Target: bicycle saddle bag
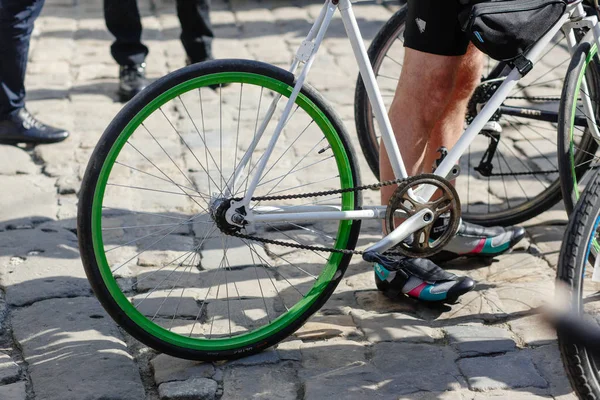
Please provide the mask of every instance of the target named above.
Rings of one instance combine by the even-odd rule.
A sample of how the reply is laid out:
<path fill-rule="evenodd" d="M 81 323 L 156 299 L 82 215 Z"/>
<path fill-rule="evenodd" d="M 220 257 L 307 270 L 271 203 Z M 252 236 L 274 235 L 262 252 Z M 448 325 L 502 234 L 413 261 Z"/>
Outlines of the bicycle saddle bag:
<path fill-rule="evenodd" d="M 463 9 L 459 15 L 462 30 L 469 35 L 471 42 L 480 50 L 491 57 L 500 61 L 513 62 L 520 58 L 540 39 L 546 34 L 565 12 L 567 4 L 567 0 L 493 0 L 491 1 L 477 1 Z"/>

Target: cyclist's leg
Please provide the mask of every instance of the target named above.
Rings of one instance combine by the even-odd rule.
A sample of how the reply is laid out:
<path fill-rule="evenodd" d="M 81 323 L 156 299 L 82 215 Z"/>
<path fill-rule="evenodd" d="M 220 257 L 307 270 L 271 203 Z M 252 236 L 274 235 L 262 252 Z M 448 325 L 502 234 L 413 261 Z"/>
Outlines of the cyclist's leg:
<path fill-rule="evenodd" d="M 390 120 L 409 175 L 413 175 L 424 172 L 430 172 L 424 162 L 431 159 L 430 152 L 434 155 L 438 148 L 430 150 L 427 144 L 434 128 L 438 124 L 451 101 L 458 75 L 469 41 L 460 28 L 458 21 L 459 4 L 455 1 L 439 0 L 409 0 L 404 41 L 406 49 L 402 71 L 394 99 L 389 111 Z M 380 178 L 385 181 L 394 177 L 384 146 L 380 145 Z M 394 188 L 388 187 L 381 191 L 382 204 L 387 204 Z"/>
<path fill-rule="evenodd" d="M 405 61 L 394 100 L 390 109 L 390 119 L 409 174 L 430 173 L 434 162 L 439 157 L 438 150 L 441 146 L 451 148 L 464 130 L 464 117 L 468 101 L 480 78 L 482 55 L 469 42 L 453 15 L 458 13 L 457 2 L 441 0 L 409 0 L 405 38 Z M 463 222 L 459 228 L 459 234 L 447 247 L 442 259 L 449 259 L 464 255 L 495 255 L 506 251 L 519 241 L 526 233 L 519 227 L 499 228 L 485 228 Z M 380 158 L 382 163 L 380 168 L 383 180 L 392 179 L 393 175 L 386 153 L 381 153 Z M 394 189 L 389 187 L 382 191 L 382 204 L 387 204 Z M 433 229 L 443 231 L 446 220 L 440 218 Z"/>
<path fill-rule="evenodd" d="M 456 57 L 449 57 L 431 54 L 407 48 L 400 78 L 394 99 L 390 108 L 389 115 L 393 130 L 409 175 L 415 175 L 423 172 L 423 165 L 428 149 L 427 145 L 431 133 L 444 113 L 451 99 L 460 59 Z M 380 162 L 381 180 L 393 179 L 394 175 L 383 143 L 381 143 Z M 387 204 L 394 188 L 389 186 L 382 188 L 381 196 L 382 204 Z"/>
<path fill-rule="evenodd" d="M 465 55 L 460 57 L 460 61 L 450 100 L 445 110 L 430 134 L 424 164 L 424 172 L 430 172 L 428 169 L 433 166 L 435 162 L 439 157 L 438 149 L 445 146 L 448 150 L 453 147 L 460 137 L 464 130 L 465 120 L 465 115 L 468 103 L 475 89 L 480 81 L 483 67 L 484 55 L 475 46 L 470 45 Z"/>

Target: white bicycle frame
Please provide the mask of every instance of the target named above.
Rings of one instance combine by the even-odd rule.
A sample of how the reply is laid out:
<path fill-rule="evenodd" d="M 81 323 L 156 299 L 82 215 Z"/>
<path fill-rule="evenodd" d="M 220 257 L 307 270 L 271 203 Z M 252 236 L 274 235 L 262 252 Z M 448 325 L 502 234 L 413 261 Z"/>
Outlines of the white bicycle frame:
<path fill-rule="evenodd" d="M 306 79 L 335 11 L 339 9 L 346 32 L 351 44 L 377 122 L 380 128 L 382 138 L 396 179 L 408 178 L 408 175 L 399 149 L 376 81 L 352 7 L 351 0 L 327 0 L 306 38 L 301 45 L 290 68 L 290 72 L 295 73 L 300 64 L 304 64 L 271 139 L 256 168 L 243 200 L 236 203 L 230 210 L 245 207 L 247 214 L 244 218 L 250 222 L 380 219 L 385 217 L 386 206 L 367 207 L 361 210 L 341 211 L 339 207 L 323 205 L 296 207 L 275 207 L 257 207 L 252 210 L 248 206 L 272 152 L 286 123 L 296 99 Z M 435 171 L 435 175 L 446 178 L 477 135 L 501 105 L 522 76 L 517 68 L 513 68 L 491 98 L 464 132 L 458 141 Z M 600 29 L 597 16 L 587 16 L 580 0 L 568 5 L 566 12 L 559 20 L 533 47 L 525 56 L 534 64 L 555 35 L 562 29 L 565 33 L 569 49 L 572 55 L 577 43 L 573 29 L 581 27 L 590 27 L 589 35 L 593 35 L 600 48 Z M 372 246 L 366 251 L 384 252 L 397 244 L 413 233 L 431 223 L 433 214 L 430 210 L 422 210 L 406 220 L 387 236 Z M 247 151 L 233 175 L 233 183 L 237 183 L 243 174 L 252 153 L 255 149 L 273 115 L 281 96 L 280 94 L 272 102 L 263 121 Z M 431 185 L 424 185 L 418 189 L 418 197 L 424 202 L 428 202 L 437 189 Z M 584 96 L 584 108 L 588 115 L 595 116 L 590 100 Z M 587 120 L 593 136 L 600 139 L 600 135 L 595 121 Z M 587 91 L 587 83 L 583 79 L 582 90 Z"/>

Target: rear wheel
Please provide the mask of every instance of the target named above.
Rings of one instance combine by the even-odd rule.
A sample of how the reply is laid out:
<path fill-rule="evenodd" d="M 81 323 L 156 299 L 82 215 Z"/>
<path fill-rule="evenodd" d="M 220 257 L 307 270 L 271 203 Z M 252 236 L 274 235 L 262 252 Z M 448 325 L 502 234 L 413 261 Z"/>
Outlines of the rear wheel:
<path fill-rule="evenodd" d="M 245 196 L 249 179 L 263 153 L 294 86 L 292 74 L 264 63 L 240 60 L 221 60 L 188 66 L 153 83 L 122 110 L 107 129 L 92 156 L 83 181 L 78 216 L 78 232 L 82 259 L 93 290 L 109 314 L 133 336 L 155 349 L 178 357 L 201 360 L 236 358 L 261 351 L 290 335 L 324 304 L 341 279 L 352 256 L 275 246 L 263 242 L 229 236 L 228 231 L 300 245 L 316 245 L 353 250 L 359 233 L 360 221 L 281 221 L 270 223 L 251 223 L 240 228 L 229 223 L 225 215 L 233 198 Z M 300 93 L 276 147 L 257 186 L 255 196 L 294 194 L 350 188 L 359 184 L 354 158 L 344 127 L 333 111 L 314 90 L 306 85 Z M 322 197 L 294 198 L 273 202 L 252 201 L 249 206 L 257 213 L 269 206 L 288 208 L 330 205 L 346 211 L 360 208 L 360 195 L 351 191 Z M 270 104 L 275 104 L 274 113 L 254 152 L 249 152 L 250 144 L 256 139 Z M 245 174 L 234 180 L 233 173 L 245 157 L 248 161 Z"/>
<path fill-rule="evenodd" d="M 592 136 L 588 125 L 588 121 L 598 121 L 600 116 L 600 74 L 597 61 L 597 48 L 591 43 L 582 43 L 575 52 L 566 77 L 561 106 L 561 121 L 559 125 L 558 146 L 559 162 L 563 196 L 565 207 L 569 215 L 572 211 L 587 183 L 596 175 L 600 160 L 598 153 L 598 145 Z M 589 100 L 591 107 L 591 111 L 584 108 L 583 99 Z M 584 81 L 587 85 L 587 90 L 582 90 Z"/>
<path fill-rule="evenodd" d="M 527 220 L 550 208 L 559 201 L 561 196 L 556 149 L 556 135 L 559 105 L 564 76 L 570 57 L 565 37 L 561 32 L 555 37 L 531 72 L 520 81 L 488 125 L 474 141 L 460 160 L 461 174 L 456 181 L 456 187 L 461 199 L 464 219 L 482 225 L 513 225 Z M 402 7 L 382 28 L 369 47 L 369 55 L 386 107 L 391 105 L 402 66 L 404 56 L 403 37 L 406 21 L 406 7 Z M 374 175 L 379 178 L 379 139 L 381 135 L 373 114 L 362 79 L 359 76 L 355 99 L 355 115 L 358 138 L 364 155 Z M 484 75 L 470 102 L 466 122 L 471 121 L 495 91 L 501 82 L 494 79 L 507 75 L 508 70 L 494 60 L 487 58 L 484 65 Z"/>

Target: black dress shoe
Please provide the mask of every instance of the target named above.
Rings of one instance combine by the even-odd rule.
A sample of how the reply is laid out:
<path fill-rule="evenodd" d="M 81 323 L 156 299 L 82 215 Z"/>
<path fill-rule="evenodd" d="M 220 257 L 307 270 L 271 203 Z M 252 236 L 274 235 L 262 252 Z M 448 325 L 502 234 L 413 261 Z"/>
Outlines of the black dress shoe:
<path fill-rule="evenodd" d="M 119 89 L 118 93 L 121 101 L 128 101 L 145 88 L 148 84 L 145 71 L 146 63 L 141 64 L 121 66 L 119 76 Z"/>
<path fill-rule="evenodd" d="M 0 143 L 5 144 L 30 143 L 36 144 L 53 143 L 59 142 L 64 140 L 70 135 L 67 131 L 63 129 L 56 128 L 46 125 L 39 121 L 24 108 L 14 113 L 6 119 L 0 120 Z"/>

